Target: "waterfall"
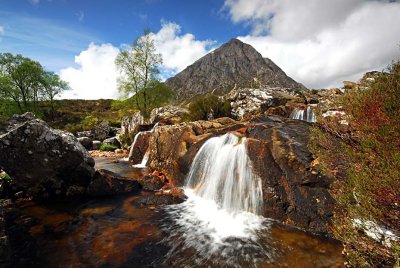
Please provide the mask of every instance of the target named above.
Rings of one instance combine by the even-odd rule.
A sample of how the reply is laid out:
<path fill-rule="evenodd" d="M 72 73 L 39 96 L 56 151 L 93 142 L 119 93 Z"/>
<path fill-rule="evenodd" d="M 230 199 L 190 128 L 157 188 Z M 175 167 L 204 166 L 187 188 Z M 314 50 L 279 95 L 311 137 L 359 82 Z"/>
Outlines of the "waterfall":
<path fill-rule="evenodd" d="M 260 178 L 253 174 L 251 163 L 247 154 L 246 143 L 246 138 L 241 138 L 229 133 L 219 137 L 215 137 L 208 140 L 200 149 L 193 161 L 187 180 L 187 187 L 192 188 L 197 195 L 207 200 L 212 200 L 216 202 L 220 208 L 233 212 L 245 211 L 257 214 L 261 214 L 262 210 L 262 190 Z"/>
<path fill-rule="evenodd" d="M 167 233 L 163 241 L 170 245 L 171 249 L 166 255 L 166 265 L 170 259 L 180 267 L 188 267 L 194 264 L 206 267 L 256 267 L 258 262 L 262 259 L 273 259 L 274 250 L 266 244 L 259 242 L 259 234 L 268 232 L 269 226 L 269 221 L 261 216 L 263 209 L 263 200 L 261 179 L 252 173 L 252 164 L 247 154 L 246 138 L 241 138 L 229 133 L 222 136 L 211 138 L 205 142 L 196 155 L 193 161 L 186 181 L 185 194 L 188 198 L 184 203 L 164 207 L 164 211 L 169 215 L 168 220 L 161 227 Z"/>
<path fill-rule="evenodd" d="M 141 131 L 139 132 L 135 135 L 134 140 L 131 146 L 128 158 L 129 160 L 133 156 L 134 150 L 135 147 L 139 137 L 146 134 L 146 133 L 150 133 L 154 132 L 155 128 L 160 124 L 158 123 L 156 123 L 152 128 L 151 130 L 145 131 Z M 145 168 L 148 161 L 150 152 L 149 148 L 148 147 L 144 155 L 140 164 L 133 165 L 133 167 L 144 168 Z"/>
<path fill-rule="evenodd" d="M 295 108 L 293 112 L 290 114 L 290 118 L 293 119 L 300 120 L 308 122 L 316 122 L 316 118 L 315 114 L 312 109 L 312 106 L 308 106 L 306 107 L 308 108 L 304 109 Z"/>

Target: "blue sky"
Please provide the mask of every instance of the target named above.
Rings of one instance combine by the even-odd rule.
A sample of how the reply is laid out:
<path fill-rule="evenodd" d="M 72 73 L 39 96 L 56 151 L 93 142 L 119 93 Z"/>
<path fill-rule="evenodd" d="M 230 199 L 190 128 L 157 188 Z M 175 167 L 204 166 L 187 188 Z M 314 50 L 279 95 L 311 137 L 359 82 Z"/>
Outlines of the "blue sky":
<path fill-rule="evenodd" d="M 162 54 L 164 62 L 161 67 L 163 79 L 173 75 L 231 38 L 238 38 L 254 47 L 265 57 L 269 57 L 290 76 L 310 88 L 327 88 L 341 85 L 343 80 L 358 80 L 366 71 L 381 70 L 393 60 L 399 58 L 400 30 L 400 1 L 362 0 L 188 0 L 138 0 L 134 1 L 112 0 L 0 0 L 0 52 L 18 53 L 36 59 L 49 70 L 56 72 L 70 84 L 71 90 L 61 97 L 68 98 L 114 98 L 119 97 L 116 80 L 118 75 L 115 69 L 114 60 L 119 51 L 142 33 L 145 27 L 153 30 L 158 52 Z"/>
<path fill-rule="evenodd" d="M 36 58 L 49 68 L 56 70 L 73 64 L 74 56 L 87 47 L 90 42 L 99 43 L 110 43 L 117 46 L 124 43 L 130 43 L 147 28 L 157 32 L 161 27 L 161 21 L 172 21 L 182 26 L 182 31 L 193 33 L 200 40 L 210 39 L 219 42 L 225 42 L 232 38 L 246 33 L 246 27 L 242 25 L 232 24 L 227 15 L 222 9 L 224 2 L 220 0 L 188 1 L 180 0 L 147 0 L 125 1 L 120 0 L 106 1 L 56 0 L 0 0 L 0 21 L 5 33 L 0 44 L 1 50 L 17 53 Z"/>

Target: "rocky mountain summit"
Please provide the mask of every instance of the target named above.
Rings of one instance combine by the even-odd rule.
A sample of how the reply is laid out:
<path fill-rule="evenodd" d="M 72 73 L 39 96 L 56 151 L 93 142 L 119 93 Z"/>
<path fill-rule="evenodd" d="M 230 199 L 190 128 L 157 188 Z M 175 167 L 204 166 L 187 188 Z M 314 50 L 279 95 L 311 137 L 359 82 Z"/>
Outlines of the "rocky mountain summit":
<path fill-rule="evenodd" d="M 167 79 L 166 84 L 175 90 L 177 101 L 183 101 L 191 99 L 193 96 L 211 93 L 222 95 L 227 93 L 233 89 L 240 88 L 275 88 L 288 89 L 291 91 L 304 90 L 305 87 L 286 75 L 272 60 L 265 58 L 251 46 L 237 39 L 233 39 L 201 58 L 174 77 Z"/>

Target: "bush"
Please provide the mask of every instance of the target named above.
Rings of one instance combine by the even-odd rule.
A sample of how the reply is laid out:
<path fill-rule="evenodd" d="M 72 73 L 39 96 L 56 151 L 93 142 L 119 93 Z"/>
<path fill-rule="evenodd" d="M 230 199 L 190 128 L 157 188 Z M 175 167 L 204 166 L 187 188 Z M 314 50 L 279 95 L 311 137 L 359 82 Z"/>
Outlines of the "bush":
<path fill-rule="evenodd" d="M 231 116 L 231 109 L 230 102 L 226 100 L 225 101 L 221 100 L 218 96 L 210 94 L 212 95 L 200 96 L 195 99 L 195 100 L 190 103 L 189 108 L 189 115 L 192 120 L 208 120 L 211 114 L 213 118 L 226 117 Z"/>
<path fill-rule="evenodd" d="M 310 149 L 319 160 L 320 166 L 324 172 L 337 178 L 332 192 L 338 203 L 335 215 L 335 235 L 347 245 L 346 249 L 349 266 L 354 267 L 362 266 L 373 267 L 383 267 L 392 266 L 400 252 L 400 243 L 394 242 L 390 250 L 370 240 L 353 226 L 353 219 L 371 220 L 381 225 L 386 226 L 400 232 L 400 100 L 400 61 L 390 65 L 387 72 L 374 74 L 374 78 L 364 82 L 364 89 L 355 88 L 347 91 L 342 98 L 338 99 L 336 105 L 344 109 L 349 125 L 345 127 L 323 118 L 319 121 L 319 126 L 326 132 L 314 127 L 311 132 Z M 373 251 L 369 248 L 372 243 Z"/>
<path fill-rule="evenodd" d="M 100 149 L 102 151 L 115 151 L 115 150 L 119 148 L 113 145 L 107 144 L 101 144 Z"/>

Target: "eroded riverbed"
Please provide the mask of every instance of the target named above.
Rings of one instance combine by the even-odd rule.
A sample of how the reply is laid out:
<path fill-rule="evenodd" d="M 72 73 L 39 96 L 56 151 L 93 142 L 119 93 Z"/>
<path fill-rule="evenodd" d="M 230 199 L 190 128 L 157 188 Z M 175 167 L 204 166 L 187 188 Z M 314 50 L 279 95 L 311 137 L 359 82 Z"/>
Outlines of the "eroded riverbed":
<path fill-rule="evenodd" d="M 21 211 L 34 219 L 30 232 L 34 238 L 38 254 L 38 266 L 59 267 L 234 267 L 343 267 L 342 247 L 339 242 L 315 236 L 263 218 L 258 221 L 260 225 L 251 237 L 225 237 L 221 242 L 221 246 L 213 251 L 214 245 L 206 230 L 200 226 L 205 223 L 193 220 L 183 228 L 178 219 L 187 215 L 188 203 L 162 207 L 146 206 L 139 202 L 140 197 L 152 193 L 140 192 L 142 193 L 113 197 L 109 197 L 63 203 L 56 203 L 44 206 L 31 202 L 24 205 Z M 110 159 L 96 160 L 98 168 L 106 168 L 125 176 L 137 176 L 140 170 L 134 169 L 126 162 L 117 162 Z M 221 226 L 228 228 L 233 224 L 225 221 Z"/>

